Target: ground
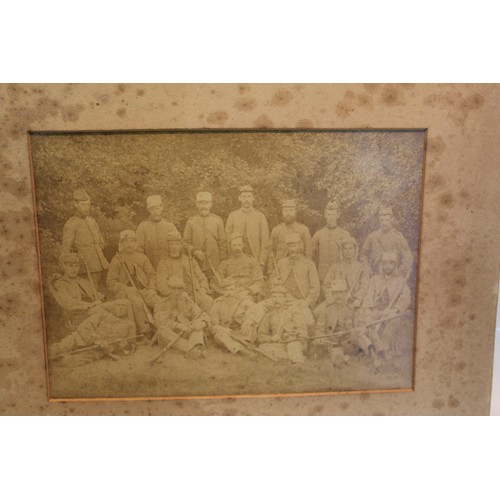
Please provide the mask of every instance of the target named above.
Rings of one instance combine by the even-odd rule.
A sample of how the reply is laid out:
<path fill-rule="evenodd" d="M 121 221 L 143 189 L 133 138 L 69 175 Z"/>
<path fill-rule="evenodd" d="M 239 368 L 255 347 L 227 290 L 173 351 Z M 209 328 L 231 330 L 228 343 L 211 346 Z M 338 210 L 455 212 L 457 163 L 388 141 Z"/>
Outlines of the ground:
<path fill-rule="evenodd" d="M 151 366 L 149 362 L 160 352 L 160 347 L 141 342 L 134 353 L 117 361 L 105 357 L 90 362 L 81 355 L 70 356 L 65 360 L 51 362 L 50 368 L 51 398 L 60 399 L 103 397 L 155 397 L 276 394 L 412 388 L 412 349 L 408 343 L 400 356 L 382 362 L 382 366 L 376 371 L 370 360 L 363 356 L 352 358 L 348 364 L 340 368 L 334 367 L 327 358 L 316 360 L 308 359 L 304 365 L 294 366 L 285 361 L 274 362 L 259 354 L 254 360 L 230 354 L 209 341 L 207 346 L 205 359 L 192 360 L 185 357 L 183 353 L 173 348 L 166 352 L 156 365 Z"/>

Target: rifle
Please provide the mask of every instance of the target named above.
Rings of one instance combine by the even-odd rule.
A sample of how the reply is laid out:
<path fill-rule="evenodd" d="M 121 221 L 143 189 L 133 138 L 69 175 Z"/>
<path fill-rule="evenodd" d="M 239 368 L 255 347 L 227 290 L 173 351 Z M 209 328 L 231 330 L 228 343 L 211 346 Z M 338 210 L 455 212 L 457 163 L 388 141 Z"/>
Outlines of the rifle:
<path fill-rule="evenodd" d="M 278 361 L 273 356 L 261 350 L 257 347 L 252 344 L 248 341 L 237 336 L 235 340 L 236 340 L 241 343 L 247 348 L 253 351 L 257 352 L 270 359 L 273 361 Z"/>
<path fill-rule="evenodd" d="M 94 345 L 88 346 L 71 351 L 67 353 L 62 353 L 55 356 L 51 358 L 53 360 L 61 358 L 67 355 L 71 355 L 98 349 L 101 347 L 95 344 Z M 113 345 L 119 343 L 123 341 L 130 341 L 139 339 L 145 337 L 142 333 L 141 335 L 130 337 L 123 339 L 116 340 L 108 343 L 108 345 Z"/>
<path fill-rule="evenodd" d="M 210 260 L 207 258 L 210 268 L 214 276 L 217 280 L 219 282 L 219 286 L 221 283 L 223 278 L 222 277 L 215 268 Z"/>
<path fill-rule="evenodd" d="M 89 269 L 87 264 L 84 259 L 80 259 L 83 261 L 86 271 L 88 279 L 90 283 L 90 285 L 92 292 L 94 300 L 95 301 L 99 301 L 96 288 Z"/>
<path fill-rule="evenodd" d="M 351 333 L 352 329 L 348 330 L 344 330 L 332 334 L 310 337 L 298 339 L 282 341 L 275 343 L 285 344 L 300 341 L 308 342 L 319 339 L 330 338 L 341 338 L 347 336 Z M 364 328 L 368 328 L 399 317 L 405 314 L 405 311 L 391 316 L 374 321 L 366 325 L 363 325 Z"/>
<path fill-rule="evenodd" d="M 117 252 L 116 257 L 125 273 L 132 287 L 136 290 L 142 301 L 145 314 L 147 319 L 150 324 L 154 325 L 154 319 L 146 303 L 144 298 L 138 289 L 126 265 L 121 258 Z"/>
<path fill-rule="evenodd" d="M 194 302 L 198 305 L 197 295 L 195 279 L 194 274 L 194 266 L 193 266 L 191 250 L 188 250 L 188 257 L 190 270 L 193 293 L 193 296 Z"/>

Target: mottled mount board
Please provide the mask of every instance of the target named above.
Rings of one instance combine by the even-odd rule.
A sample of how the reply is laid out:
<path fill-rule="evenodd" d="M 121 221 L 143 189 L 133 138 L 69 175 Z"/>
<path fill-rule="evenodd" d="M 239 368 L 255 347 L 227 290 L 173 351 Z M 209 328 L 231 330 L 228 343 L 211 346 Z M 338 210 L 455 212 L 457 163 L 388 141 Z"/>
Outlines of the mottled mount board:
<path fill-rule="evenodd" d="M 487 414 L 489 410 L 496 300 L 498 286 L 499 174 L 496 164 L 500 147 L 495 139 L 499 121 L 500 91 L 498 85 L 403 85 L 387 84 L 319 85 L 268 84 L 256 85 L 138 85 L 132 84 L 60 85 L 0 85 L 0 103 L 5 115 L 1 127 L 0 180 L 4 192 L 0 202 L 2 240 L 0 244 L 3 284 L 0 306 L 0 413 L 5 414 L 335 414 Z M 159 401 L 48 402 L 34 210 L 30 177 L 29 132 L 71 131 L 203 129 L 358 129 L 427 130 L 419 266 L 413 387 L 406 392 L 394 392 L 288 397 L 215 398 Z"/>

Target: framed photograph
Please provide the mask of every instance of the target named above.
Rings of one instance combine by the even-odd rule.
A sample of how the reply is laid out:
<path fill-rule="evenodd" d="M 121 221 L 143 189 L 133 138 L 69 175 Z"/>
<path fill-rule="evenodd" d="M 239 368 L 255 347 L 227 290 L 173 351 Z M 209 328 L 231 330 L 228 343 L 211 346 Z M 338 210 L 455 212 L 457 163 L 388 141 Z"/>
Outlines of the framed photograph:
<path fill-rule="evenodd" d="M 30 132 L 30 142 L 36 214 L 48 378 L 50 400 L 190 398 L 322 394 L 413 390 L 419 250 L 426 134 L 425 129 L 164 130 Z"/>

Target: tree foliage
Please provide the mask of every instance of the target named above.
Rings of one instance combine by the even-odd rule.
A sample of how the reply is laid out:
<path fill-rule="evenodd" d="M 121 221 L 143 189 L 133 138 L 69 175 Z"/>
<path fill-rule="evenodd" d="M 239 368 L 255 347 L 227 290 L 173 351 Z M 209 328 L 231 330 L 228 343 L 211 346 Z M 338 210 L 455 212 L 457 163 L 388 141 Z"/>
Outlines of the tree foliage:
<path fill-rule="evenodd" d="M 84 187 L 92 198 L 92 210 L 107 243 L 105 253 L 112 255 L 116 250 L 119 232 L 127 228 L 135 229 L 140 221 L 148 216 L 144 200 L 151 194 L 160 194 L 164 201 L 166 217 L 182 231 L 187 218 L 195 213 L 195 196 L 198 191 L 211 191 L 214 199 L 213 211 L 225 220 L 231 211 L 238 208 L 238 186 L 251 183 L 256 195 L 255 207 L 266 214 L 271 228 L 280 222 L 280 200 L 294 197 L 299 203 L 299 219 L 307 225 L 313 233 L 323 225 L 323 209 L 329 199 L 335 199 L 342 209 L 339 223 L 353 234 L 361 245 L 369 232 L 377 227 L 376 213 L 381 204 L 393 206 L 396 218 L 396 225 L 407 238 L 413 251 L 417 250 L 424 143 L 423 132 L 405 131 L 213 132 L 199 132 L 151 133 L 116 133 L 34 135 L 32 143 L 39 229 L 42 258 L 45 266 L 55 266 L 64 223 L 73 213 L 72 190 L 79 187 Z"/>

